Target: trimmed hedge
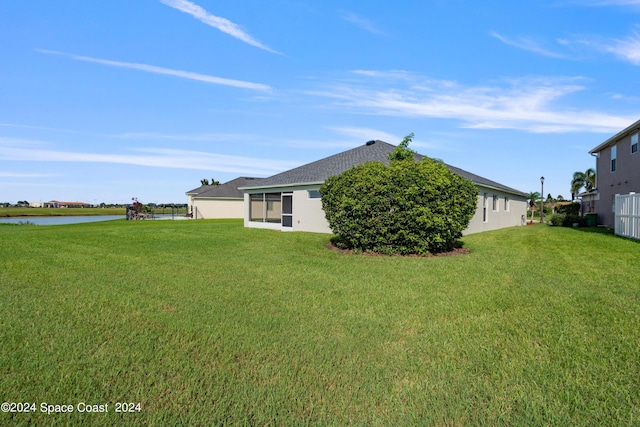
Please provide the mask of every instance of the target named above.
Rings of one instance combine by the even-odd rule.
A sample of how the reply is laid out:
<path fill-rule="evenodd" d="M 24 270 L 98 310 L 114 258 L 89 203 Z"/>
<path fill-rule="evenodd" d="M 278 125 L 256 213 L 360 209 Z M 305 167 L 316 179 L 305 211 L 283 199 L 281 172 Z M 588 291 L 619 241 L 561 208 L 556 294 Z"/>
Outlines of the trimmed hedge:
<path fill-rule="evenodd" d="M 552 217 L 550 221 L 552 226 L 572 227 L 576 223 L 581 227 L 586 227 L 587 225 L 586 218 L 582 217 L 578 215 L 566 214 L 557 214 Z"/>
<path fill-rule="evenodd" d="M 449 251 L 454 247 L 476 210 L 478 190 L 473 182 L 452 172 L 441 162 L 428 158 L 418 161 L 410 160 L 394 160 L 389 166 L 376 162 L 369 162 L 352 168 L 341 174 L 327 179 L 320 189 L 323 208 L 331 229 L 336 236 L 333 240 L 337 246 L 358 251 L 388 254 L 425 254 Z"/>

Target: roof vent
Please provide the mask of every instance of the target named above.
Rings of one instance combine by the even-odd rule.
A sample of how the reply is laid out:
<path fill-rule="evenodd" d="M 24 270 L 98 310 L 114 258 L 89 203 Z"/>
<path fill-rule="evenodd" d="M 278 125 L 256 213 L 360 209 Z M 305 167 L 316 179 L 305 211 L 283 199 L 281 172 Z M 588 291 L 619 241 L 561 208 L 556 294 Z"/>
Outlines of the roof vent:
<path fill-rule="evenodd" d="M 366 141 L 366 146 L 369 146 L 375 144 L 376 141 L 375 140 L 371 140 L 367 142 Z"/>

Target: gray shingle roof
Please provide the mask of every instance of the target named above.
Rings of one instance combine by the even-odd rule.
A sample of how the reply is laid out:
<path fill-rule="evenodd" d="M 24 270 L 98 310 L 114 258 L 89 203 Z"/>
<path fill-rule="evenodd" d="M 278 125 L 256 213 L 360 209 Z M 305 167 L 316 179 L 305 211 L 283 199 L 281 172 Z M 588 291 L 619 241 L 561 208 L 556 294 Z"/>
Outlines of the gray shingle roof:
<path fill-rule="evenodd" d="M 396 147 L 383 141 L 377 140 L 360 146 L 278 174 L 256 181 L 241 188 L 245 189 L 300 185 L 324 182 L 328 177 L 339 174 L 354 166 L 370 161 L 380 162 L 388 165 L 390 161 L 388 156 Z M 452 166 L 446 165 L 451 171 L 471 180 L 476 184 L 486 186 L 526 197 L 525 193 Z M 421 160 L 424 156 L 416 153 L 416 160 Z"/>
<path fill-rule="evenodd" d="M 254 185 L 261 178 L 245 177 L 239 177 L 225 183 L 218 185 L 205 185 L 186 193 L 194 196 L 196 198 L 232 198 L 243 199 L 243 191 L 237 188 L 249 185 Z"/>

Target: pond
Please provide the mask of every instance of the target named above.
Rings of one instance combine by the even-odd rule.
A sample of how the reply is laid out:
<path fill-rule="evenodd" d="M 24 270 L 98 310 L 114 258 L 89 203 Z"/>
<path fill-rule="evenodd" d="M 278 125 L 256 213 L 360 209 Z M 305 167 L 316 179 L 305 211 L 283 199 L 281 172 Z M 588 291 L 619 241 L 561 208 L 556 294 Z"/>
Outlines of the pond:
<path fill-rule="evenodd" d="M 120 219 L 124 219 L 125 215 L 96 215 L 92 216 L 60 216 L 30 217 L 0 217 L 0 223 L 10 223 L 14 224 L 27 223 L 38 225 L 58 225 L 105 221 Z"/>

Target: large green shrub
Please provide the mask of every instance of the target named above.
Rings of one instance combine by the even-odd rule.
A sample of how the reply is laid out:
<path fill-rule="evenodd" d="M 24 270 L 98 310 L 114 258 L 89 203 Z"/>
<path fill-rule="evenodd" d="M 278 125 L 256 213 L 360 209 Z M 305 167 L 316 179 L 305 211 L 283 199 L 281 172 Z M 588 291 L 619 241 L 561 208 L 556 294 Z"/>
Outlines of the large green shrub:
<path fill-rule="evenodd" d="M 577 216 L 579 215 L 581 207 L 581 203 L 574 202 L 573 203 L 565 205 L 561 205 L 557 206 L 556 210 L 558 214 L 563 214 Z"/>
<path fill-rule="evenodd" d="M 475 212 L 477 203 L 477 189 L 471 181 L 452 172 L 441 162 L 427 158 L 418 162 L 411 160 L 393 160 L 389 166 L 376 162 L 369 162 L 352 168 L 341 174 L 327 179 L 320 189 L 323 208 L 330 227 L 336 236 L 333 242 L 341 247 L 366 252 L 374 252 L 388 254 L 418 254 L 423 255 L 451 250 L 461 236 Z"/>

